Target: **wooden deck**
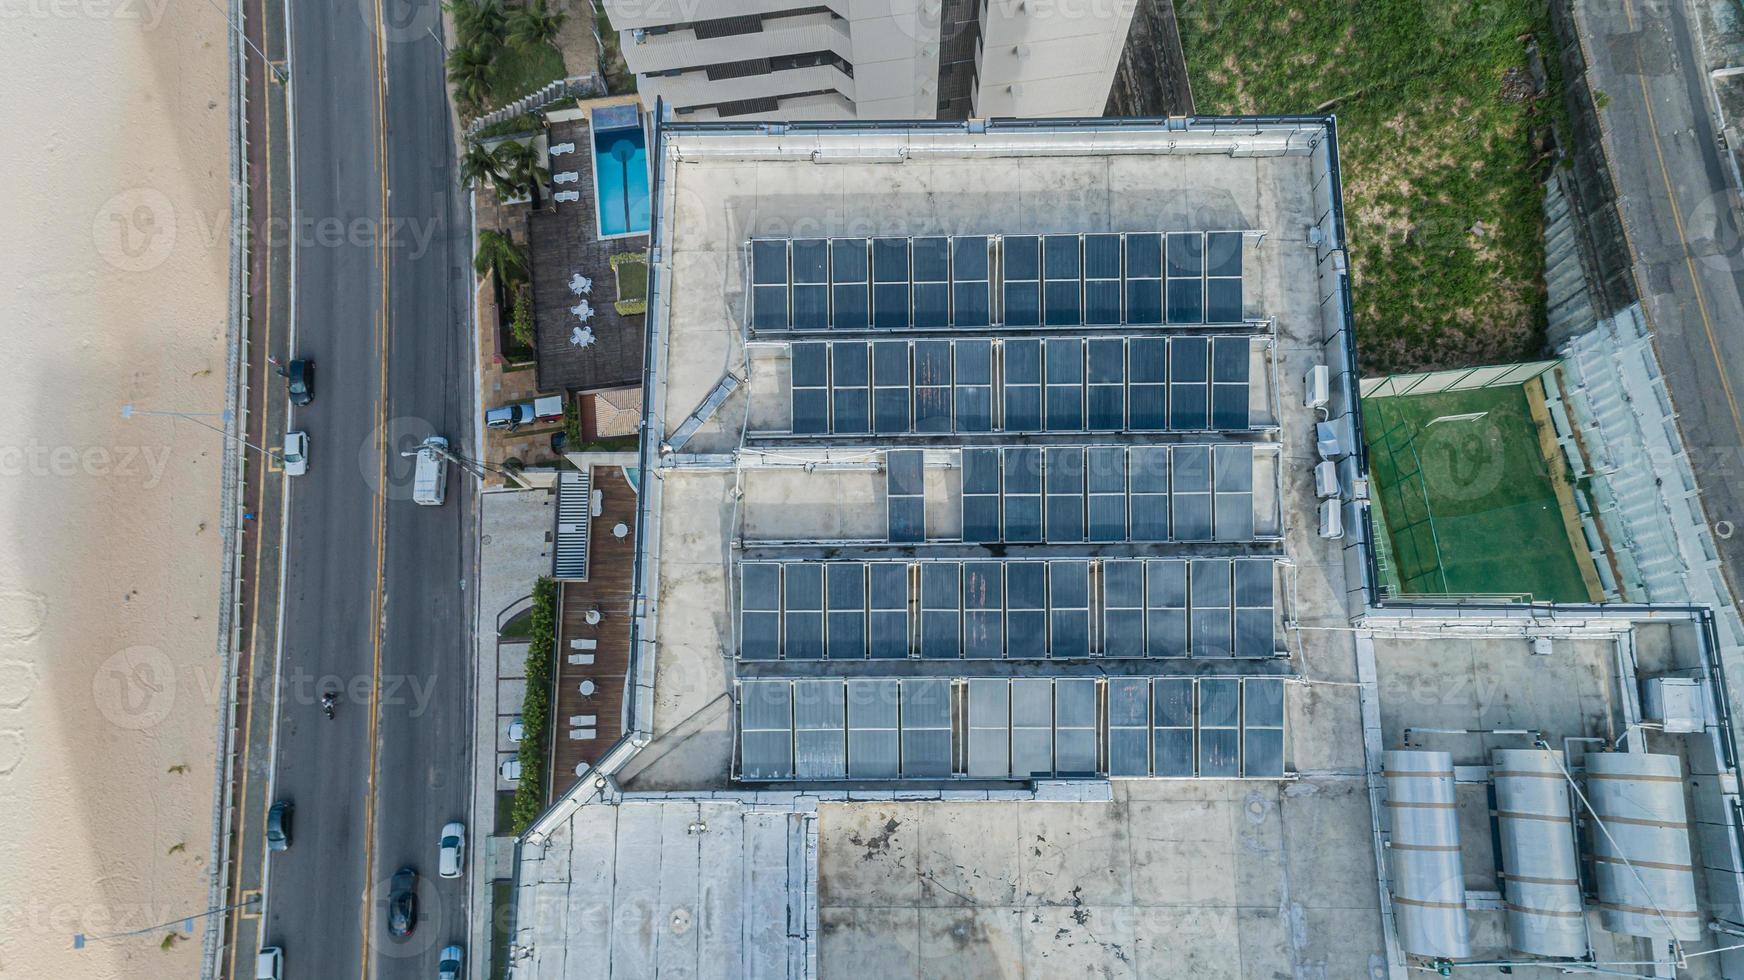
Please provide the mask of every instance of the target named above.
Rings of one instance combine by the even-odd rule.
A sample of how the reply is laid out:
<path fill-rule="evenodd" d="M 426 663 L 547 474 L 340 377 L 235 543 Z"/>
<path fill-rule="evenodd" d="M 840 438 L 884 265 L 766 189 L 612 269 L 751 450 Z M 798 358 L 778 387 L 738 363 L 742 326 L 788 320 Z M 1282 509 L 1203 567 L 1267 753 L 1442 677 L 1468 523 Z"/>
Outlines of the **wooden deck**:
<path fill-rule="evenodd" d="M 554 695 L 552 795 L 556 798 L 575 782 L 578 763 L 594 763 L 622 736 L 629 665 L 629 636 L 636 496 L 618 466 L 592 468 L 593 487 L 602 493 L 601 514 L 591 520 L 587 582 L 560 582 L 556 680 Z M 569 665 L 570 639 L 596 638 L 595 663 L 590 666 Z M 569 718 L 576 715 L 595 715 L 594 739 L 571 740 Z M 582 679 L 592 679 L 598 688 L 591 697 L 583 697 L 578 690 Z M 590 627 L 585 620 L 588 609 L 598 608 L 602 621 Z M 631 532 L 620 539 L 612 535 L 612 528 L 622 522 Z"/>

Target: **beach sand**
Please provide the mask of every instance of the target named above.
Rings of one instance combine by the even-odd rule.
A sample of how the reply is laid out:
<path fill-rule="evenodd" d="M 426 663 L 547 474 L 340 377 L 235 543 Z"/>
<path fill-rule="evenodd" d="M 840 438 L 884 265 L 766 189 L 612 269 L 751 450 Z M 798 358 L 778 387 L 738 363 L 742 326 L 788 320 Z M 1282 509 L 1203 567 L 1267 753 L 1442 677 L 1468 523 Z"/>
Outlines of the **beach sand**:
<path fill-rule="evenodd" d="M 202 926 L 160 949 L 176 926 L 73 950 L 73 936 L 136 929 L 202 912 L 207 906 L 215 731 L 221 673 L 217 652 L 222 436 L 186 420 L 122 414 L 122 409 L 221 413 L 224 407 L 229 235 L 227 28 L 221 12 L 205 0 L 0 0 L 0 129 L 0 437 L 0 867 L 0 978 L 197 977 Z"/>

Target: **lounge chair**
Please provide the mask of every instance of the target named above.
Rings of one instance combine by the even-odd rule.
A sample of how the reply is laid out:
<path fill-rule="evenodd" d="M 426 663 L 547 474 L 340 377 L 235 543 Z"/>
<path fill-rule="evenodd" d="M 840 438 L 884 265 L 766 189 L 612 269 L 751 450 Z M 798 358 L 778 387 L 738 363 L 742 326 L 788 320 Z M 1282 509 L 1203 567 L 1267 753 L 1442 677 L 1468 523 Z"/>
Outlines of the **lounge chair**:
<path fill-rule="evenodd" d="M 594 665 L 595 661 L 594 655 L 590 653 L 578 653 L 570 655 L 567 659 L 568 664 L 572 666 L 589 666 Z"/>

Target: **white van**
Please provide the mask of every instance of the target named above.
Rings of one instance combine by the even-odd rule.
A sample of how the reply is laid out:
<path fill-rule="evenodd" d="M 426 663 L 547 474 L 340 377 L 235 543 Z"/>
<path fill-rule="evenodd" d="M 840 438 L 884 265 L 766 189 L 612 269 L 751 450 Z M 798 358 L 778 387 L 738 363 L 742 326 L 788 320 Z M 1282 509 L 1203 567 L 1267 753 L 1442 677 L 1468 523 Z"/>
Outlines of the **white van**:
<path fill-rule="evenodd" d="M 438 506 L 444 502 L 447 476 L 447 466 L 446 451 L 449 443 L 445 438 L 433 435 L 427 438 L 417 453 L 416 458 L 413 488 L 413 501 L 419 505 Z"/>
<path fill-rule="evenodd" d="M 283 953 L 281 948 L 275 946 L 262 948 L 257 956 L 256 980 L 281 980 L 283 963 Z"/>

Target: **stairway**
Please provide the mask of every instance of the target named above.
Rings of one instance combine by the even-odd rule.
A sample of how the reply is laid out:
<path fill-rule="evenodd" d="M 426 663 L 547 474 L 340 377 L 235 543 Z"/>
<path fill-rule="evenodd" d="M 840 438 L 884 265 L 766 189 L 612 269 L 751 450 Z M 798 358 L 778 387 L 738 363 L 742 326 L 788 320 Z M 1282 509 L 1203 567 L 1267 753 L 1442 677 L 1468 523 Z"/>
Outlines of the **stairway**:
<path fill-rule="evenodd" d="M 576 580 L 583 581 L 587 579 L 590 526 L 591 470 L 564 471 L 559 475 L 558 488 L 557 525 L 555 538 L 553 576 L 559 580 Z"/>

